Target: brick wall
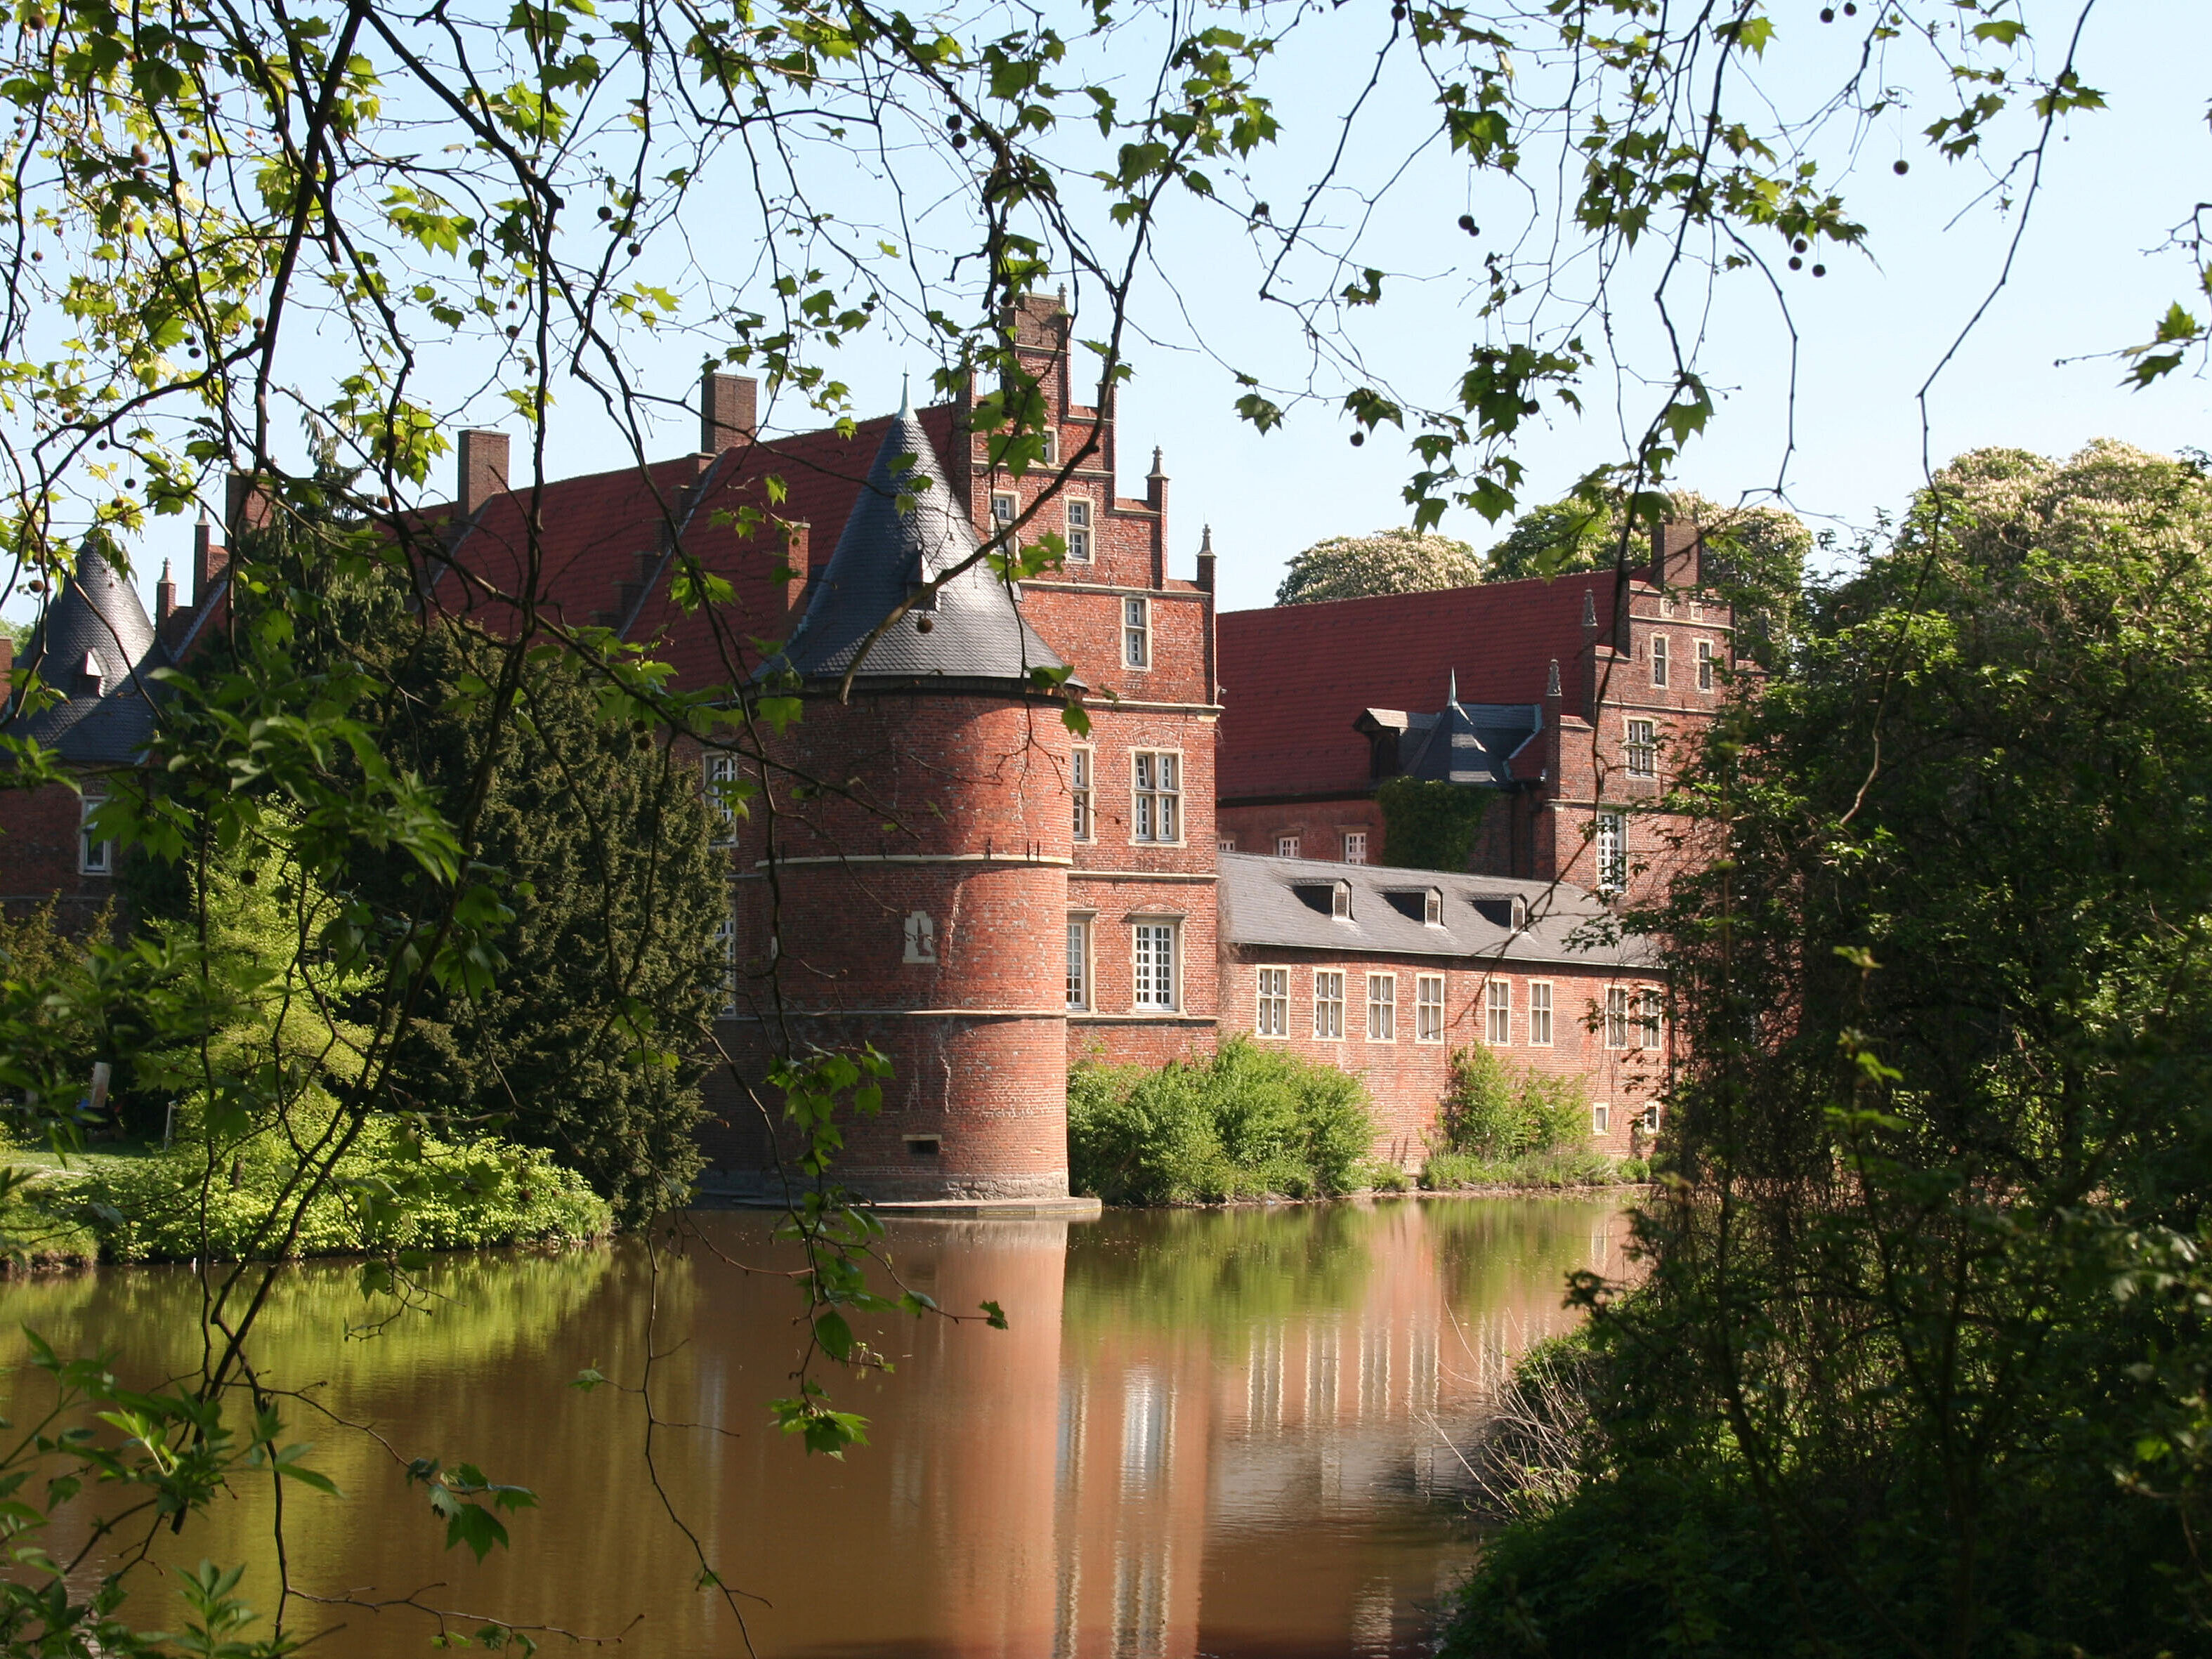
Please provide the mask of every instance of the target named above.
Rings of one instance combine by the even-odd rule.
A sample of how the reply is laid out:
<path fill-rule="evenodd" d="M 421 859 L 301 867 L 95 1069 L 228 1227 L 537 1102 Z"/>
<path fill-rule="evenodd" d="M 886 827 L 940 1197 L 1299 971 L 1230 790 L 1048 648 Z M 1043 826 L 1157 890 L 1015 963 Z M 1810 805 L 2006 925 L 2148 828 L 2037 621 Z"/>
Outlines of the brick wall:
<path fill-rule="evenodd" d="M 1221 1030 L 1359 1075 L 1368 1088 L 1379 1127 L 1374 1156 L 1417 1170 L 1436 1129 L 1439 1103 L 1449 1085 L 1449 1056 L 1454 1048 L 1488 1046 L 1488 994 L 1492 982 L 1505 984 L 1511 996 L 1506 1042 L 1492 1049 L 1508 1066 L 1573 1079 L 1584 1102 L 1607 1107 L 1604 1131 L 1592 1130 L 1591 1145 L 1618 1156 L 1641 1152 L 1650 1142 L 1638 1119 L 1665 1085 L 1667 1050 L 1607 1047 L 1602 1017 L 1608 988 L 1651 986 L 1650 980 L 1590 972 L 1586 965 L 1486 963 L 1246 946 L 1233 950 L 1223 969 Z M 1256 1034 L 1258 973 L 1261 968 L 1286 969 L 1288 975 L 1288 1032 L 1280 1037 Z M 1316 973 L 1340 971 L 1345 976 L 1344 1036 L 1328 1040 L 1315 1037 Z M 1444 983 L 1444 1025 L 1439 1041 L 1420 1041 L 1416 1033 L 1418 980 L 1441 975 Z M 1367 978 L 1370 974 L 1395 979 L 1389 1039 L 1369 1038 Z M 1532 1041 L 1530 984 L 1548 984 L 1553 994 L 1551 1042 Z"/>
<path fill-rule="evenodd" d="M 83 804 L 77 793 L 58 784 L 32 789 L 0 791 L 0 904 L 9 916 L 18 917 L 53 898 L 58 922 L 72 933 L 89 926 L 102 908 L 118 896 L 115 874 L 86 874 L 80 868 L 81 828 Z M 88 794 L 100 788 L 95 777 L 87 781 Z"/>

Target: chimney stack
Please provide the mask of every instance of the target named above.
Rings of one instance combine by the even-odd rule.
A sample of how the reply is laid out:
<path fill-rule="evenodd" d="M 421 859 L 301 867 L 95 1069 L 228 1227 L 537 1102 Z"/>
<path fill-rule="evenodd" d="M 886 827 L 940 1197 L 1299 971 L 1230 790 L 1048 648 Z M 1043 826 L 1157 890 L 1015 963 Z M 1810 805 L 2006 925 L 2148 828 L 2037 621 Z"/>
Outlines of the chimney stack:
<path fill-rule="evenodd" d="M 1209 595 L 1215 592 L 1216 571 L 1216 556 L 1212 546 L 1210 524 L 1203 527 L 1201 547 L 1198 553 L 1196 586 Z"/>
<path fill-rule="evenodd" d="M 1702 586 L 1701 532 L 1694 522 L 1668 520 L 1662 522 L 1654 532 L 1653 581 L 1668 592 L 1695 592 Z"/>
<path fill-rule="evenodd" d="M 472 519 L 490 498 L 508 489 L 509 462 L 509 435 L 495 429 L 464 429 L 459 434 L 456 501 L 457 514 L 464 520 Z"/>
<path fill-rule="evenodd" d="M 214 540 L 214 526 L 204 512 L 195 528 L 191 592 L 191 602 L 195 611 L 206 602 L 211 591 L 228 568 L 228 549 Z M 234 498 L 240 480 L 234 474 L 232 481 Z"/>
<path fill-rule="evenodd" d="M 700 453 L 715 455 L 755 438 L 757 432 L 757 381 L 753 379 L 719 373 L 710 368 L 702 375 Z"/>
<path fill-rule="evenodd" d="M 263 483 L 252 475 L 234 470 L 228 477 L 225 529 L 228 540 L 235 542 L 248 532 L 267 527 L 275 520 L 274 506 Z"/>
<path fill-rule="evenodd" d="M 155 622 L 157 630 L 164 627 L 169 617 L 176 611 L 176 585 L 172 576 L 170 562 L 165 558 L 160 577 L 155 586 Z"/>

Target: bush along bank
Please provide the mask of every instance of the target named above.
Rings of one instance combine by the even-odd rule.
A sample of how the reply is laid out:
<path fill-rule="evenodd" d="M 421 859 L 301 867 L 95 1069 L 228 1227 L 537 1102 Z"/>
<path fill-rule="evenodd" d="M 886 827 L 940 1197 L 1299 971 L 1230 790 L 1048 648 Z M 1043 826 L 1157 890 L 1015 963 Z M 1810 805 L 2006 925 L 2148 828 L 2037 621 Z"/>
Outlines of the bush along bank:
<path fill-rule="evenodd" d="M 1572 1080 L 1508 1066 L 1486 1048 L 1462 1048 L 1450 1056 L 1451 1085 L 1439 1106 L 1437 1130 L 1421 1174 L 1421 1186 L 1432 1190 L 1498 1188 L 1549 1189 L 1637 1183 L 1648 1178 L 1648 1166 L 1642 1158 L 1616 1159 L 1589 1146 L 1586 1106 Z"/>
<path fill-rule="evenodd" d="M 98 1157 L 66 1168 L 27 1171 L 0 1206 L 0 1258 L 17 1267 L 83 1264 L 94 1257 L 114 1262 L 253 1259 L 584 1243 L 612 1231 L 613 1211 L 578 1174 L 555 1164 L 546 1154 L 495 1139 L 463 1146 L 417 1133 L 400 1118 L 373 1115 L 292 1231 L 299 1164 L 279 1137 L 264 1134 L 215 1152 L 203 1140 L 140 1158 Z"/>
<path fill-rule="evenodd" d="M 1338 1195 L 1373 1185 L 1378 1173 L 1370 1160 L 1376 1128 L 1363 1085 L 1335 1068 L 1261 1049 L 1241 1038 L 1231 1040 L 1204 1064 L 1172 1062 L 1159 1070 L 1079 1064 L 1069 1075 L 1068 1110 L 1071 1182 L 1076 1191 L 1118 1205 L 1160 1205 L 1218 1201 L 1274 1195 L 1298 1198 Z"/>

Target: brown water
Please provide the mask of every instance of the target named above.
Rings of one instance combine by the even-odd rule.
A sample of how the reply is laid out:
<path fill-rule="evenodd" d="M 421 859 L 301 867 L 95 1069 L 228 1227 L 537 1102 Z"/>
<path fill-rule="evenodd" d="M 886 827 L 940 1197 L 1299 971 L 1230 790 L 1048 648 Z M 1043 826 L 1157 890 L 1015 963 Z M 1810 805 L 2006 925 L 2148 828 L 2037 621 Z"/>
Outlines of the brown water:
<path fill-rule="evenodd" d="M 288 1272 L 259 1338 L 262 1375 L 276 1386 L 313 1386 L 333 1413 L 380 1432 L 401 1455 L 466 1462 L 534 1490 L 543 1506 L 513 1520 L 514 1547 L 478 1564 L 441 1548 L 442 1528 L 389 1454 L 367 1436 L 289 1411 L 289 1428 L 346 1492 L 343 1501 L 290 1488 L 285 1530 L 291 1583 L 319 1595 L 421 1603 L 623 1639 L 616 1654 L 919 1655 L 931 1659 L 1417 1654 L 1472 1550 L 1458 1457 L 1513 1354 L 1571 1319 L 1560 1307 L 1564 1276 L 1581 1267 L 1619 1273 L 1626 1228 L 1611 1204 L 1558 1200 L 1460 1200 L 1109 1216 L 1100 1222 L 895 1223 L 890 1246 L 908 1282 L 955 1310 L 1000 1301 L 1011 1329 L 891 1318 L 873 1336 L 897 1374 L 831 1379 L 838 1404 L 871 1417 L 871 1444 L 839 1462 L 812 1457 L 768 1425 L 763 1401 L 788 1389 L 797 1297 L 786 1279 L 726 1263 L 782 1266 L 763 1217 L 700 1215 L 701 1242 L 651 1261 L 641 1240 L 562 1256 L 478 1256 L 439 1267 L 436 1305 L 365 1339 L 347 1335 L 368 1313 L 339 1264 Z M 126 1384 L 192 1364 L 198 1281 L 178 1269 L 142 1269 L 5 1287 L 0 1363 L 21 1364 L 20 1322 L 70 1352 L 110 1346 Z M 173 1543 L 172 1559 L 248 1563 L 244 1592 L 265 1613 L 276 1601 L 270 1497 L 245 1486 Z M 419 1655 L 439 1626 L 423 1612 L 294 1602 L 287 1627 L 332 1631 L 311 1653 Z M 568 1385 L 587 1365 L 632 1388 L 643 1379 L 651 1313 L 657 1415 L 649 1467 L 639 1395 Z M 696 1583 L 697 1564 L 670 1507 L 742 1600 L 743 1620 Z M 130 1608 L 137 1623 L 175 1616 L 149 1585 Z M 2 1383 L 19 1419 L 37 1389 L 16 1370 Z"/>

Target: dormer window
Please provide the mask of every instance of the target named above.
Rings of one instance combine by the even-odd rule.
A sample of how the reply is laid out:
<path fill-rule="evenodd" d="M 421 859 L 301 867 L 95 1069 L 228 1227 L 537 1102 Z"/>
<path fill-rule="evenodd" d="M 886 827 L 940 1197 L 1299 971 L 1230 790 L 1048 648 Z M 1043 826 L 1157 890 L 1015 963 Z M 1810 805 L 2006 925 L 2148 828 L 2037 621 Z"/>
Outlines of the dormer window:
<path fill-rule="evenodd" d="M 1334 918 L 1347 920 L 1352 919 L 1352 901 L 1351 886 L 1348 882 L 1340 881 L 1334 884 L 1331 904 L 1331 914 Z"/>
<path fill-rule="evenodd" d="M 1437 927 L 1442 926 L 1442 896 L 1440 890 L 1432 888 L 1426 890 L 1424 898 L 1423 921 L 1425 926 Z"/>
<path fill-rule="evenodd" d="M 1528 916 L 1527 898 L 1516 895 L 1511 900 L 1510 913 L 1510 925 L 1512 931 L 1518 933 L 1527 930 Z"/>

